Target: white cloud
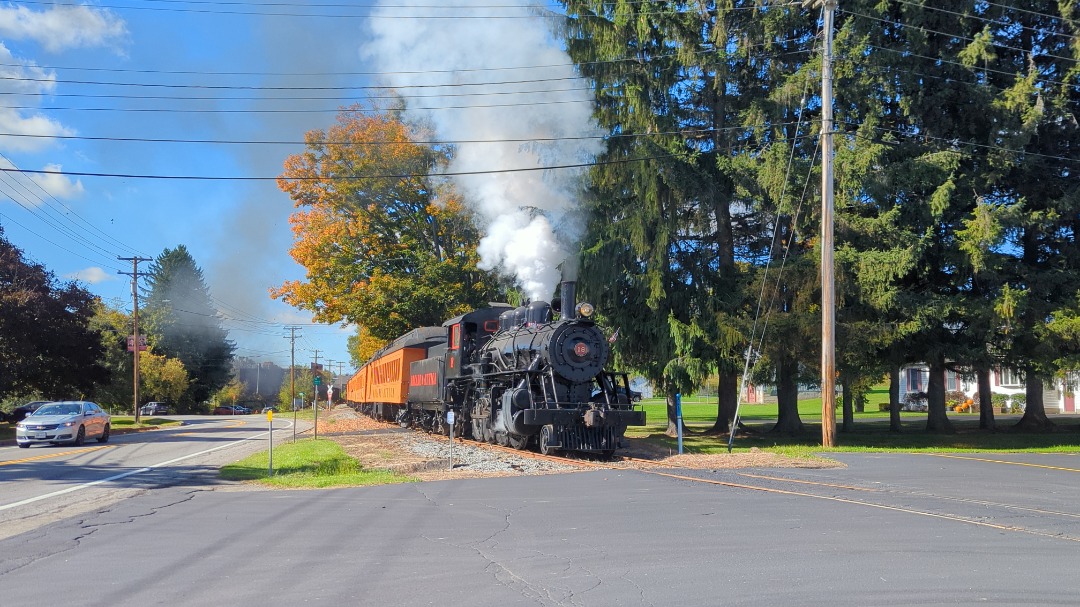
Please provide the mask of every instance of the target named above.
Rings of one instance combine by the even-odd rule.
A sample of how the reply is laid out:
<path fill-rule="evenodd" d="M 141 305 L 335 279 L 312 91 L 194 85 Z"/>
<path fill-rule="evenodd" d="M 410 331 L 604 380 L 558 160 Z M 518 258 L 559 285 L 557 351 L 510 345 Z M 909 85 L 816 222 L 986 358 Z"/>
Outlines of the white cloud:
<path fill-rule="evenodd" d="M 40 115 L 24 116 L 15 110 L 0 108 L 0 132 L 12 135 L 30 135 L 30 137 L 24 136 L 18 136 L 0 135 L 0 151 L 29 152 L 37 151 L 50 146 L 54 141 L 53 137 L 74 135 L 75 131 L 66 127 L 53 119 Z"/>
<path fill-rule="evenodd" d="M 118 280 L 116 276 L 109 273 L 99 267 L 89 267 L 64 276 L 65 278 L 72 279 L 91 284 L 96 284 L 108 281 Z"/>
<path fill-rule="evenodd" d="M 69 199 L 80 197 L 85 191 L 80 179 L 73 181 L 65 175 L 51 173 L 49 174 L 26 174 L 39 186 L 51 195 L 57 198 Z M 47 171 L 54 171 L 58 172 L 62 170 L 61 164 L 49 164 L 43 168 Z"/>
<path fill-rule="evenodd" d="M 18 168 L 6 158 L 0 158 L 0 170 L 4 175 L 3 180 L 9 186 L 0 200 L 15 197 L 24 205 L 38 206 L 50 196 L 59 199 L 70 199 L 82 196 L 85 191 L 80 179 L 73 181 L 65 175 L 52 173 L 48 174 L 28 173 L 19 172 Z M 50 164 L 45 166 L 44 170 L 61 172 L 61 166 L 57 164 Z M 26 180 L 32 181 L 33 184 L 27 183 Z"/>
<path fill-rule="evenodd" d="M 75 135 L 74 131 L 51 118 L 40 114 L 27 115 L 23 110 L 0 107 L 0 132 L 9 135 L 0 135 L 0 152 L 34 152 L 48 147 L 54 142 L 53 137 Z M 31 61 L 14 56 L 4 44 L 0 42 L 0 93 L 11 93 L 13 98 L 20 101 L 15 105 L 24 105 L 28 102 L 37 103 L 36 95 L 53 91 L 57 85 L 55 73 L 37 66 Z"/>
<path fill-rule="evenodd" d="M 13 39 L 31 39 L 42 45 L 48 52 L 57 52 L 72 48 L 103 47 L 114 45 L 127 35 L 126 23 L 111 11 L 85 6 L 54 6 L 42 11 L 34 11 L 22 6 L 0 7 L 0 35 Z"/>

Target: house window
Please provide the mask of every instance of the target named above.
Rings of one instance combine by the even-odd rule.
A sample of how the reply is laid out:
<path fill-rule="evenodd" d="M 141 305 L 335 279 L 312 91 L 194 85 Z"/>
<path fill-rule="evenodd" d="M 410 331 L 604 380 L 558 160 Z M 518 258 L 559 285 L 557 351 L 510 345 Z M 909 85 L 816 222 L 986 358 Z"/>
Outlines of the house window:
<path fill-rule="evenodd" d="M 923 391 L 922 382 L 922 373 L 920 369 L 914 368 L 908 368 L 908 392 L 919 392 Z"/>
<path fill-rule="evenodd" d="M 1006 368 L 1002 368 L 1000 371 L 1000 386 L 1013 386 L 1018 387 L 1022 386 L 1022 382 L 1019 376 L 1015 370 Z"/>

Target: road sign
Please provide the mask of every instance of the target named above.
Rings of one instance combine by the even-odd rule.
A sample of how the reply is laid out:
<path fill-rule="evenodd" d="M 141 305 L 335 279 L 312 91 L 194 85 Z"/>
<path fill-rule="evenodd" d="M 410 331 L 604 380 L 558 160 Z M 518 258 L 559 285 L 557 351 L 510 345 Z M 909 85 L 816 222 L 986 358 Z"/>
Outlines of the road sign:
<path fill-rule="evenodd" d="M 321 385 L 321 377 L 319 376 L 315 376 L 314 379 L 314 385 L 317 386 Z"/>
<path fill-rule="evenodd" d="M 135 340 L 134 335 L 129 335 L 127 338 L 127 352 L 134 352 L 135 350 L 134 343 L 135 345 Z M 139 339 L 139 351 L 146 351 L 148 348 L 146 340 L 146 336 L 140 334 Z"/>

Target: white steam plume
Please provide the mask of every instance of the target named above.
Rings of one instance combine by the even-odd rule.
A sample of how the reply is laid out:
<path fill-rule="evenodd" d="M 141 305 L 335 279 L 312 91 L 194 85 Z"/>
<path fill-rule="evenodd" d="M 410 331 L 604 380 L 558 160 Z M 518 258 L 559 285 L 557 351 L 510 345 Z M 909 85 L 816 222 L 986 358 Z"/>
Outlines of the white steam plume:
<path fill-rule="evenodd" d="M 584 169 L 520 170 L 546 166 L 574 165 L 591 162 L 603 149 L 600 129 L 591 117 L 593 95 L 550 30 L 541 8 L 492 6 L 489 0 L 459 0 L 449 9 L 433 8 L 428 0 L 387 0 L 376 13 L 383 18 L 371 19 L 372 40 L 361 49 L 407 100 L 410 120 L 432 126 L 440 139 L 448 141 L 485 141 L 481 143 L 458 143 L 448 173 L 476 173 L 452 177 L 482 222 L 485 233 L 479 248 L 483 269 L 500 268 L 516 277 L 531 299 L 549 299 L 560 277 L 558 268 L 582 234 L 582 219 L 576 215 Z M 403 14 L 456 17 L 428 19 L 401 19 Z M 400 9 L 415 2 L 422 7 Z"/>

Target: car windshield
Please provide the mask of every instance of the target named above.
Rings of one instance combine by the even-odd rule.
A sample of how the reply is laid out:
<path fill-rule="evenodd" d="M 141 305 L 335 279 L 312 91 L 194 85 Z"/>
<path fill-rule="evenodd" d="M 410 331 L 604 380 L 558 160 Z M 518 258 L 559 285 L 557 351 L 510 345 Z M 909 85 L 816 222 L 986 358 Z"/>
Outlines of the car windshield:
<path fill-rule="evenodd" d="M 37 416 L 58 415 L 75 415 L 80 414 L 82 410 L 82 406 L 78 404 L 54 404 L 42 406 L 36 410 L 33 415 Z"/>

